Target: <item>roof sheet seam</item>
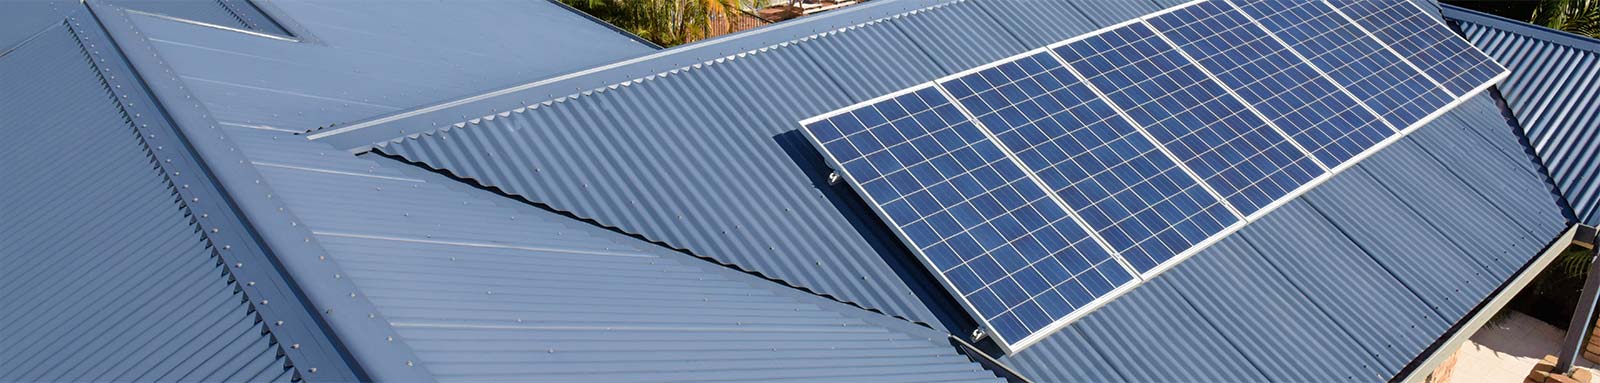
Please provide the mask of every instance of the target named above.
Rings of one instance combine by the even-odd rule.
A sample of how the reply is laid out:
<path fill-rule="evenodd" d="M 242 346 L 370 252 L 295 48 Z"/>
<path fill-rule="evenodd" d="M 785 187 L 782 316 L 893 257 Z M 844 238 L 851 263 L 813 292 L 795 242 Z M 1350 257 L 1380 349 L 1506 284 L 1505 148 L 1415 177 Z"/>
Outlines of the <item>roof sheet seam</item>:
<path fill-rule="evenodd" d="M 1321 315 L 1355 345 L 1363 349 L 1367 353 L 1366 357 L 1376 365 L 1382 365 L 1382 361 L 1378 359 L 1379 350 L 1372 349 L 1343 322 L 1333 316 L 1330 309 L 1317 299 L 1313 298 L 1302 285 L 1303 281 L 1293 278 L 1290 273 L 1286 272 L 1278 262 L 1273 262 L 1268 252 L 1259 245 L 1254 235 L 1243 235 L 1243 242 L 1250 249 L 1274 272 L 1291 286 L 1296 294 L 1300 296 L 1315 309 L 1317 313 Z M 1396 283 L 1400 283 L 1399 279 L 1395 279 Z M 1394 274 L 1388 274 L 1392 279 Z"/>
<path fill-rule="evenodd" d="M 1366 257 L 1380 268 L 1391 278 L 1397 281 L 1415 298 L 1421 302 L 1431 302 L 1405 279 L 1401 277 L 1389 266 L 1373 255 L 1373 250 L 1369 248 L 1370 245 L 1364 243 L 1336 221 L 1325 211 L 1318 201 L 1307 198 L 1306 203 L 1318 217 L 1336 229 L 1339 235 L 1358 248 Z M 1441 318 L 1450 318 L 1437 305 L 1429 304 L 1428 309 L 1437 316 Z"/>

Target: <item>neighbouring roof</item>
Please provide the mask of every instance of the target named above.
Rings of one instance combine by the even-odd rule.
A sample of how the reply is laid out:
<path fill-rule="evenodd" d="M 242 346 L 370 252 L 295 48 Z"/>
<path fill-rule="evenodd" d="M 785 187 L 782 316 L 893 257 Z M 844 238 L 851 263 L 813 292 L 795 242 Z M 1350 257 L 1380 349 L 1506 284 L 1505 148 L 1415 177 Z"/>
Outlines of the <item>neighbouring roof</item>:
<path fill-rule="evenodd" d="M 1538 156 L 1568 203 L 1576 210 L 1577 219 L 1591 225 L 1600 223 L 1600 163 L 1595 153 L 1600 152 L 1600 63 L 1600 40 L 1515 21 L 1452 6 L 1445 6 L 1445 16 L 1455 21 L 1471 42 L 1511 70 L 1512 76 L 1499 88 L 1507 104 L 1527 137 L 1528 144 Z"/>
<path fill-rule="evenodd" d="M 452 381 L 529 380 L 993 381 L 1008 373 L 948 339 L 970 333 L 973 322 L 846 186 L 828 184 L 822 159 L 796 130 L 804 118 L 1157 10 L 1158 2 L 1030 2 L 983 0 L 880 0 L 660 52 L 555 5 L 537 1 L 460 9 L 410 1 L 377 8 L 358 2 L 228 1 L 222 8 L 250 5 L 282 27 L 288 40 L 249 34 L 149 14 L 160 10 L 122 1 L 67 4 L 89 31 L 104 25 L 115 45 L 81 50 L 72 36 L 34 40 L 0 59 L 0 71 L 44 94 L 0 99 L 6 128 L 37 125 L 0 154 L 27 186 L 0 189 L 0 212 L 60 211 L 53 216 L 0 223 L 0 243 L 14 241 L 86 264 L 97 253 L 72 246 L 81 243 L 127 244 L 127 254 L 161 254 L 177 265 L 140 274 L 94 271 L 111 279 L 82 280 L 83 267 L 0 250 L 0 259 L 62 276 L 39 286 L 73 292 L 85 313 L 112 297 L 160 296 L 141 287 L 184 282 L 213 299 L 170 300 L 167 312 L 202 307 L 241 324 L 221 334 L 181 322 L 140 322 L 118 315 L 55 322 L 0 313 L 1 334 L 21 323 L 92 333 L 115 327 L 128 339 L 180 339 L 171 355 L 241 355 L 207 365 L 169 369 L 196 376 L 339 380 L 342 366 L 361 378 Z M 1490 96 L 1481 96 L 1042 342 L 998 361 L 1033 381 L 1236 381 L 1379 380 L 1394 376 L 1527 263 L 1568 223 L 1545 175 Z M 108 356 L 75 365 L 58 354 L 20 378 L 84 376 L 112 363 L 122 337 L 92 342 Z M 122 180 L 151 191 L 108 200 L 103 185 Z M 86 57 L 109 60 L 100 73 L 54 69 L 87 63 Z M 264 273 L 295 282 L 293 291 L 264 290 Z M 137 99 L 120 109 L 98 80 Z M 147 153 L 178 149 L 175 166 Z M 186 247 L 137 251 L 158 242 L 189 243 Z"/>

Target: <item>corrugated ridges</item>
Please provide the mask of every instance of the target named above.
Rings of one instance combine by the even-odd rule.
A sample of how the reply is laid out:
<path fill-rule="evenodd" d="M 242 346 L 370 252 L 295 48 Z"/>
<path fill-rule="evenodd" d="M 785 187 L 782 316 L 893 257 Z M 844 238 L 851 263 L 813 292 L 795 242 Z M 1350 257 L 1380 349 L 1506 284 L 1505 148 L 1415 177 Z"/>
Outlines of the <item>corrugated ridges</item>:
<path fill-rule="evenodd" d="M 920 267 L 893 239 L 882 227 L 859 224 L 877 220 L 847 188 L 827 186 L 822 161 L 795 129 L 799 120 L 837 106 L 842 93 L 799 48 L 806 42 L 604 91 L 604 96 L 581 97 L 503 117 L 467 128 L 443 131 L 425 139 L 396 143 L 383 150 L 544 204 L 723 261 L 894 314 L 928 322 L 938 322 L 894 271 Z M 764 80 L 768 76 L 807 76 L 778 88 Z M 831 273 L 806 272 L 815 267 L 838 270 Z M 502 158 L 522 166 L 505 167 Z M 821 46 L 830 36 L 812 40 Z M 837 35 L 865 35 L 860 30 Z"/>
<path fill-rule="evenodd" d="M 1196 286 L 1230 287 L 1239 274 L 1182 266 L 1170 272 L 1189 287 L 1178 289 L 1164 278 L 1140 288 L 1031 349 L 1003 358 L 1028 376 L 1102 380 L 1294 380 L 1292 373 L 1263 371 L 1240 360 L 1288 361 L 1319 371 L 1360 378 L 1395 373 L 1502 282 L 1506 275 L 1536 253 L 1519 251 L 1540 246 L 1563 227 L 1559 211 L 1527 158 L 1514 156 L 1515 138 L 1502 119 L 1471 110 L 1451 112 L 1406 141 L 1425 149 L 1407 149 L 1395 159 L 1370 159 L 1387 167 L 1351 170 L 1312 198 L 1320 213 L 1305 202 L 1294 203 L 1310 214 L 1284 226 L 1245 230 L 1263 263 L 1297 255 L 1263 251 L 1301 248 L 1281 242 L 1312 235 L 1345 251 L 1311 263 L 1271 263 L 1287 284 L 1237 245 L 1231 262 L 1244 262 L 1276 289 L 1294 285 L 1300 294 L 1253 296 L 1238 301 L 1183 295 Z M 830 57 L 822 43 L 853 47 L 939 39 L 927 36 L 973 33 L 964 39 L 993 39 L 994 29 L 933 23 L 998 13 L 999 4 L 959 2 L 883 21 L 902 30 L 904 37 L 870 31 L 874 24 L 708 64 L 469 123 L 464 127 L 390 144 L 383 151 L 653 239 L 665 233 L 726 239 L 715 228 L 749 213 L 736 207 L 746 199 L 797 206 L 781 197 L 797 191 L 819 189 L 837 211 L 799 209 L 786 222 L 815 222 L 817 217 L 876 223 L 850 194 L 823 186 L 812 150 L 780 139 L 794 128 L 769 114 L 810 113 L 814 95 L 836 84 L 834 108 L 860 98 L 859 93 L 882 94 L 911 79 L 868 81 L 832 74 L 789 77 L 799 94 L 758 113 L 726 115 L 707 108 L 682 108 L 683 98 L 714 99 L 720 94 L 747 95 L 771 84 L 723 75 L 742 65 L 762 71 L 794 56 L 783 52 L 796 46 L 820 62 Z M 876 289 L 832 278 L 847 274 L 887 283 L 927 279 L 920 269 L 842 267 L 836 259 L 863 256 L 825 251 L 797 252 L 790 257 L 728 260 L 726 254 L 705 246 L 681 245 L 700 255 L 727 261 L 813 289 L 894 313 L 912 302 L 885 305 Z M 1342 358 L 1327 360 L 1307 354 L 1267 355 L 1264 350 L 1294 348 L 1251 332 L 1273 326 L 1274 321 L 1311 321 L 1324 341 L 1343 348 Z M 685 198 L 715 200 L 685 213 L 730 219 L 688 221 L 684 228 L 652 228 L 653 215 L 676 215 L 638 208 Z M 905 65 L 918 71 L 930 71 L 919 57 L 906 57 L 898 51 L 853 49 L 846 63 L 877 72 L 879 66 Z M 921 48 L 939 69 L 998 52 L 962 44 Z M 1367 278 L 1403 292 L 1380 310 L 1351 304 L 1379 291 L 1349 292 L 1339 284 Z M 964 333 L 964 312 L 922 301 L 954 333 Z M 1424 177 L 1390 185 L 1370 173 L 1414 165 Z M 1160 368 L 1130 358 L 1179 348 L 1192 351 Z M 1467 205 L 1459 211 L 1415 213 L 1431 207 L 1436 194 Z M 868 246 L 889 246 L 887 259 L 905 256 L 890 236 L 864 236 Z M 1367 319 L 1393 314 L 1403 327 L 1384 334 Z M 748 157 L 748 145 L 782 147 L 786 156 Z M 675 181 L 679 169 L 701 169 L 710 183 Z M 1349 267 L 1352 280 L 1332 278 L 1309 267 Z M 775 237 L 804 248 L 816 246 L 816 234 Z M 1014 40 L 1027 40 L 1026 25 L 999 23 Z M 716 172 L 768 172 L 775 163 L 783 174 L 762 173 L 756 178 L 731 178 Z M 1077 18 L 1066 31 L 1118 22 Z M 1139 321 L 1171 319 L 1176 322 L 1142 329 L 1122 329 Z M 1477 220 L 1462 230 L 1440 227 L 1438 220 Z M 823 244 L 851 243 L 861 236 L 823 236 Z M 1486 249 L 1475 235 L 1512 241 Z M 1060 4 L 1008 2 L 1011 6 L 1045 6 L 1059 13 Z M 961 16 L 920 19 L 935 12 L 958 12 Z M 1249 319 L 1264 322 L 1245 326 L 1216 324 Z M 1238 311 L 1261 313 L 1247 318 L 1222 315 Z M 927 297 L 941 296 L 937 290 L 913 289 Z M 1313 270 L 1325 279 L 1301 282 Z M 1234 341 L 1265 342 L 1241 349 Z M 1328 314 L 1331 306 L 1358 311 Z M 1469 106 L 1493 105 L 1482 96 Z M 1103 361 L 1111 368 L 1083 367 Z M 882 230 L 864 224 L 858 230 Z"/>
<path fill-rule="evenodd" d="M 1399 371 L 1409 359 L 1430 345 L 1451 324 L 1441 318 L 1404 284 L 1368 255 L 1330 221 L 1318 213 L 1303 200 L 1295 200 L 1254 224 L 1241 235 L 1257 253 L 1302 294 L 1313 302 L 1388 372 Z"/>
<path fill-rule="evenodd" d="M 497 195 L 403 163 L 381 157 L 365 159 L 290 135 L 235 127 L 227 130 L 283 199 L 382 314 L 428 370 L 441 381 L 848 381 L 997 381 L 994 375 L 955 351 L 940 332 L 817 297 Z"/>
<path fill-rule="evenodd" d="M 1447 167 L 1453 175 L 1462 180 L 1477 194 L 1496 206 L 1536 237 L 1553 238 L 1566 228 L 1566 219 L 1550 219 L 1562 215 L 1561 207 L 1549 190 L 1542 175 L 1533 169 L 1532 159 L 1525 155 L 1509 155 L 1496 149 L 1498 145 L 1517 141 L 1521 138 L 1502 118 L 1479 115 L 1473 116 L 1461 111 L 1448 114 L 1409 136 L 1409 140 L 1417 143 L 1434 159 Z M 1480 95 L 1468 103 L 1489 103 L 1489 96 Z"/>
<path fill-rule="evenodd" d="M 1600 85 L 1600 41 L 1467 10 L 1462 8 L 1445 6 L 1445 16 L 1457 22 L 1469 41 L 1511 70 L 1512 74 L 1499 89 L 1524 130 L 1528 140 L 1570 205 L 1577 211 L 1578 219 L 1592 225 L 1600 222 L 1600 163 L 1594 153 L 1600 152 Z"/>
<path fill-rule="evenodd" d="M 877 220 L 846 187 L 826 185 L 823 161 L 795 130 L 801 119 L 904 86 L 911 78 L 867 81 L 826 68 L 845 63 L 888 73 L 902 67 L 945 74 L 1027 49 L 974 2 L 958 0 L 860 26 L 640 80 L 508 114 L 473 120 L 473 125 L 393 143 L 381 149 L 515 195 L 703 255 L 892 314 L 959 329 L 969 320 L 924 307 L 949 305 L 943 291 L 923 274 L 920 264 L 879 225 L 863 225 Z M 907 55 L 904 49 L 865 50 L 856 47 L 903 45 L 910 40 L 922 54 Z M 858 55 L 839 63 L 835 52 L 851 52 Z M 1059 22 L 1094 25 L 1080 17 Z M 502 158 L 522 165 L 505 167 Z M 834 272 L 812 273 L 813 267 Z M 1050 4 L 1020 3 L 1044 8 Z"/>
<path fill-rule="evenodd" d="M 0 197 L 0 277 L 0 336 L 0 381 L 287 381 L 294 377 L 272 336 L 265 333 L 259 318 L 206 238 L 201 235 L 176 191 L 98 77 L 73 36 L 60 24 L 0 60 L 1 85 L 9 91 L 0 99 L 0 114 L 6 122 L 7 139 L 0 142 L 0 179 L 8 180 Z"/>

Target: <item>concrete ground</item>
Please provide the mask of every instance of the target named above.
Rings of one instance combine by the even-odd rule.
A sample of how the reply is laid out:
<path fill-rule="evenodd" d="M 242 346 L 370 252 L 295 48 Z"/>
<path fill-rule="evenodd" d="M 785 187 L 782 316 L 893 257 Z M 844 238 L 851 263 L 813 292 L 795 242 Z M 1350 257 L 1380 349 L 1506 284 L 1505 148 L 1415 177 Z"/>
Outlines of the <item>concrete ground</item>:
<path fill-rule="evenodd" d="M 1466 344 L 1462 345 L 1457 354 L 1458 361 L 1449 381 L 1456 382 L 1521 382 L 1537 362 L 1546 355 L 1556 354 L 1559 343 L 1563 341 L 1565 331 L 1513 310 L 1508 317 L 1501 321 L 1487 325 L 1474 334 Z M 1582 368 L 1594 369 L 1596 364 L 1580 358 L 1576 365 Z"/>

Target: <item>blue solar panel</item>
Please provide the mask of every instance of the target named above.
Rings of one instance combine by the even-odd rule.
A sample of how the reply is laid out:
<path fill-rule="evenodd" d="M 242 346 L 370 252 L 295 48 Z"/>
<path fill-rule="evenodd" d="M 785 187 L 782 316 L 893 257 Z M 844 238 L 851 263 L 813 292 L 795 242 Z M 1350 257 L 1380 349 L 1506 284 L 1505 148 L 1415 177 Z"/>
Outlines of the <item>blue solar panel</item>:
<path fill-rule="evenodd" d="M 1238 220 L 1235 216 L 1104 101 L 1048 53 L 1044 52 L 945 81 L 942 85 L 1037 176 L 1138 271 L 1147 272 Z"/>
<path fill-rule="evenodd" d="M 1149 23 L 1171 40 L 1253 107 L 1329 167 L 1338 165 L 1396 133 L 1332 82 L 1324 78 L 1317 70 L 1230 5 L 1223 2 L 1206 2 L 1151 18 Z"/>
<path fill-rule="evenodd" d="M 1274 35 L 1285 42 L 1388 121 L 1395 128 L 1402 129 L 1420 121 L 1426 116 L 1451 102 L 1452 97 L 1373 38 L 1334 11 L 1332 7 L 1318 1 L 1288 0 L 1235 0 L 1236 4 Z"/>
<path fill-rule="evenodd" d="M 1156 139 L 1240 212 L 1249 215 L 1278 199 L 1324 172 L 1312 160 L 1245 107 L 1242 103 L 1143 24 L 1132 24 L 1058 47 L 1054 50 Z"/>
<path fill-rule="evenodd" d="M 1202 243 L 1242 224 L 1240 215 L 1255 216 L 1328 172 L 1317 163 L 1339 167 L 1451 103 L 1450 90 L 1474 89 L 1500 73 L 1500 67 L 1410 10 L 1364 0 L 1341 0 L 1340 6 L 1363 16 L 1361 23 L 1379 23 L 1375 38 L 1328 3 L 1302 0 L 1238 0 L 1191 3 L 1123 26 L 987 65 L 808 120 L 802 129 L 835 168 L 1008 353 L 1024 348 L 1109 296 L 1199 249 Z M 1406 58 L 1430 63 L 1418 70 Z M 1441 87 L 1426 72 L 1449 83 Z"/>
<path fill-rule="evenodd" d="M 1437 21 L 1406 1 L 1341 0 L 1332 2 L 1343 12 L 1408 60 L 1459 97 L 1487 82 L 1506 70 Z"/>
<path fill-rule="evenodd" d="M 1014 161 L 932 86 L 893 97 L 804 125 L 804 129 L 824 150 L 848 180 L 862 191 L 870 203 L 880 208 L 880 214 L 945 282 L 1003 342 L 1015 342 L 1039 331 L 1120 286 L 1132 281 L 1134 277 L 1097 243 Z"/>

